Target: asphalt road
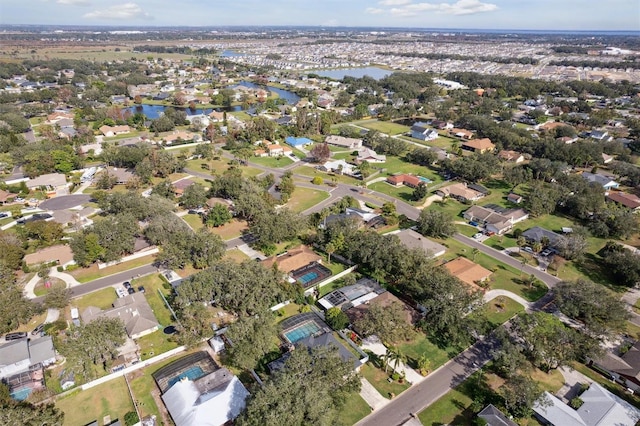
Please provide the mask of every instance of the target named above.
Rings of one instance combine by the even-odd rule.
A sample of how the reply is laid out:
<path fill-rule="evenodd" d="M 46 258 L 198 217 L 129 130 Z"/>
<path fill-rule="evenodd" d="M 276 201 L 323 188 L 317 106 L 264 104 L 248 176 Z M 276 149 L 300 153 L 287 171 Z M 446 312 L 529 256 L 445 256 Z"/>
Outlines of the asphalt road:
<path fill-rule="evenodd" d="M 157 272 L 158 272 L 158 268 L 157 268 L 151 264 L 148 264 L 122 272 L 88 282 L 84 284 L 71 288 L 71 292 L 72 298 L 78 297 L 116 284 L 122 283 L 125 281 L 129 281 L 139 275 L 142 276 Z M 45 297 L 40 297 L 33 299 L 36 302 L 42 302 Z"/>
<path fill-rule="evenodd" d="M 92 196 L 85 194 L 76 194 L 74 195 L 70 195 L 57 197 L 44 201 L 40 203 L 39 208 L 43 210 L 62 210 L 78 206 L 85 203 L 89 202 Z"/>
<path fill-rule="evenodd" d="M 420 383 L 412 386 L 394 399 L 384 407 L 372 413 L 357 423 L 358 426 L 395 426 L 401 424 L 436 401 L 450 390 L 460 384 L 481 367 L 491 360 L 491 350 L 496 347 L 497 341 L 490 336 L 487 340 L 478 342 L 435 371 L 431 373 Z"/>

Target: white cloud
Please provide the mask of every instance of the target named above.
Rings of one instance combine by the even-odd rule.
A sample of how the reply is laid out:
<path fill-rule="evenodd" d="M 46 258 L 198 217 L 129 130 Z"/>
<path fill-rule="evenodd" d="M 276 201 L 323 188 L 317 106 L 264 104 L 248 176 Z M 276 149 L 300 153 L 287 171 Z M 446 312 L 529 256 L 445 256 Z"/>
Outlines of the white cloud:
<path fill-rule="evenodd" d="M 83 16 L 84 18 L 95 19 L 136 19 L 140 18 L 145 19 L 152 19 L 153 17 L 146 12 L 144 12 L 140 6 L 135 3 L 126 3 L 119 5 L 115 5 L 103 10 L 98 10 L 88 13 Z"/>
<path fill-rule="evenodd" d="M 72 5 L 87 6 L 91 3 L 87 0 L 57 0 L 56 3 L 66 5 Z"/>
<path fill-rule="evenodd" d="M 493 11 L 498 9 L 497 4 L 487 3 L 483 3 L 479 0 L 459 0 L 454 3 L 408 3 L 402 4 L 396 3 L 401 6 L 389 9 L 389 13 L 398 17 L 408 17 L 415 16 L 423 12 L 432 11 L 436 13 L 452 15 L 467 15 Z M 404 0 L 384 0 L 382 1 L 395 2 Z"/>
<path fill-rule="evenodd" d="M 374 8 L 370 7 L 365 10 L 365 13 L 370 14 L 380 14 L 385 12 L 385 10 L 380 8 Z"/>
<path fill-rule="evenodd" d="M 382 0 L 377 3 L 384 6 L 396 6 L 403 5 L 411 3 L 412 0 Z"/>

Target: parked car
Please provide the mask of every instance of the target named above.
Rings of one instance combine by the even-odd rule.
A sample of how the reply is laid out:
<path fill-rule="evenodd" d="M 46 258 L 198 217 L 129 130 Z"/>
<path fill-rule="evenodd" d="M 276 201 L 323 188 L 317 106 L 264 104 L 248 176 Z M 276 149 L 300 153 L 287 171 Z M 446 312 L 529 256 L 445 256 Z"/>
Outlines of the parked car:
<path fill-rule="evenodd" d="M 9 214 L 5 212 L 1 212 L 3 213 L 0 213 L 0 218 L 4 218 L 9 217 Z"/>
<path fill-rule="evenodd" d="M 528 247 L 524 247 L 523 249 L 524 251 L 529 253 L 533 253 L 533 249 L 532 248 L 527 246 Z"/>
<path fill-rule="evenodd" d="M 478 233 L 477 233 L 472 237 L 477 240 L 478 239 L 479 239 L 484 235 L 480 232 Z"/>
<path fill-rule="evenodd" d="M 43 323 L 39 325 L 31 332 L 31 335 L 35 335 L 39 334 L 43 331 L 44 327 L 45 324 Z"/>
<path fill-rule="evenodd" d="M 144 286 L 139 286 L 138 288 L 138 292 L 145 293 L 145 289 Z"/>
<path fill-rule="evenodd" d="M 478 223 L 474 221 L 470 221 L 469 224 L 470 225 L 476 227 L 474 226 L 479 226 L 479 224 Z"/>
<path fill-rule="evenodd" d="M 28 337 L 26 332 L 12 332 L 14 333 L 9 333 L 5 335 L 5 340 L 8 341 L 16 340 Z"/>
<path fill-rule="evenodd" d="M 123 288 L 117 288 L 115 289 L 118 297 L 121 298 L 127 295 L 126 291 Z"/>
<path fill-rule="evenodd" d="M 129 281 L 125 281 L 123 284 L 123 286 L 127 289 L 131 288 L 132 286 L 130 282 Z"/>
<path fill-rule="evenodd" d="M 128 294 L 132 294 L 135 293 L 135 289 L 131 287 L 130 286 L 127 290 Z"/>
<path fill-rule="evenodd" d="M 541 255 L 542 256 L 546 256 L 544 257 L 551 255 L 553 252 L 554 251 L 550 249 L 546 249 L 544 250 L 540 253 Z"/>

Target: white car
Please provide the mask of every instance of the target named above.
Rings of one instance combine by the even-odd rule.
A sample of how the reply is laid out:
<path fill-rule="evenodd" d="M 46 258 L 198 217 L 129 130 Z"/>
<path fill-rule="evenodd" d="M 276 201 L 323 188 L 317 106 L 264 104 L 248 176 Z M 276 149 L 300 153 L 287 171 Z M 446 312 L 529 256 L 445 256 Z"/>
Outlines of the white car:
<path fill-rule="evenodd" d="M 477 240 L 479 239 L 484 235 L 481 233 L 477 233 L 472 237 Z"/>
<path fill-rule="evenodd" d="M 118 298 L 126 297 L 127 293 L 124 289 L 125 288 L 117 287 L 115 290 L 117 294 Z"/>

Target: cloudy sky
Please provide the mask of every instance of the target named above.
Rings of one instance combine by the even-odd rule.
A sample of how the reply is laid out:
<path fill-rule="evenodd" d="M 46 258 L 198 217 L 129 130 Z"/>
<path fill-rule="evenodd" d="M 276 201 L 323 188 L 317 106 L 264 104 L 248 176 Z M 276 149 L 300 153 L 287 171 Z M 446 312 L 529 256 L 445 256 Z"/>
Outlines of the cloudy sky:
<path fill-rule="evenodd" d="M 385 0 L 109 0 L 0 0 L 0 24 L 144 25 L 210 26 L 225 25 L 301 25 L 324 26 L 372 26 L 440 28 L 600 30 L 640 30 L 640 1 L 634 0 Z"/>

